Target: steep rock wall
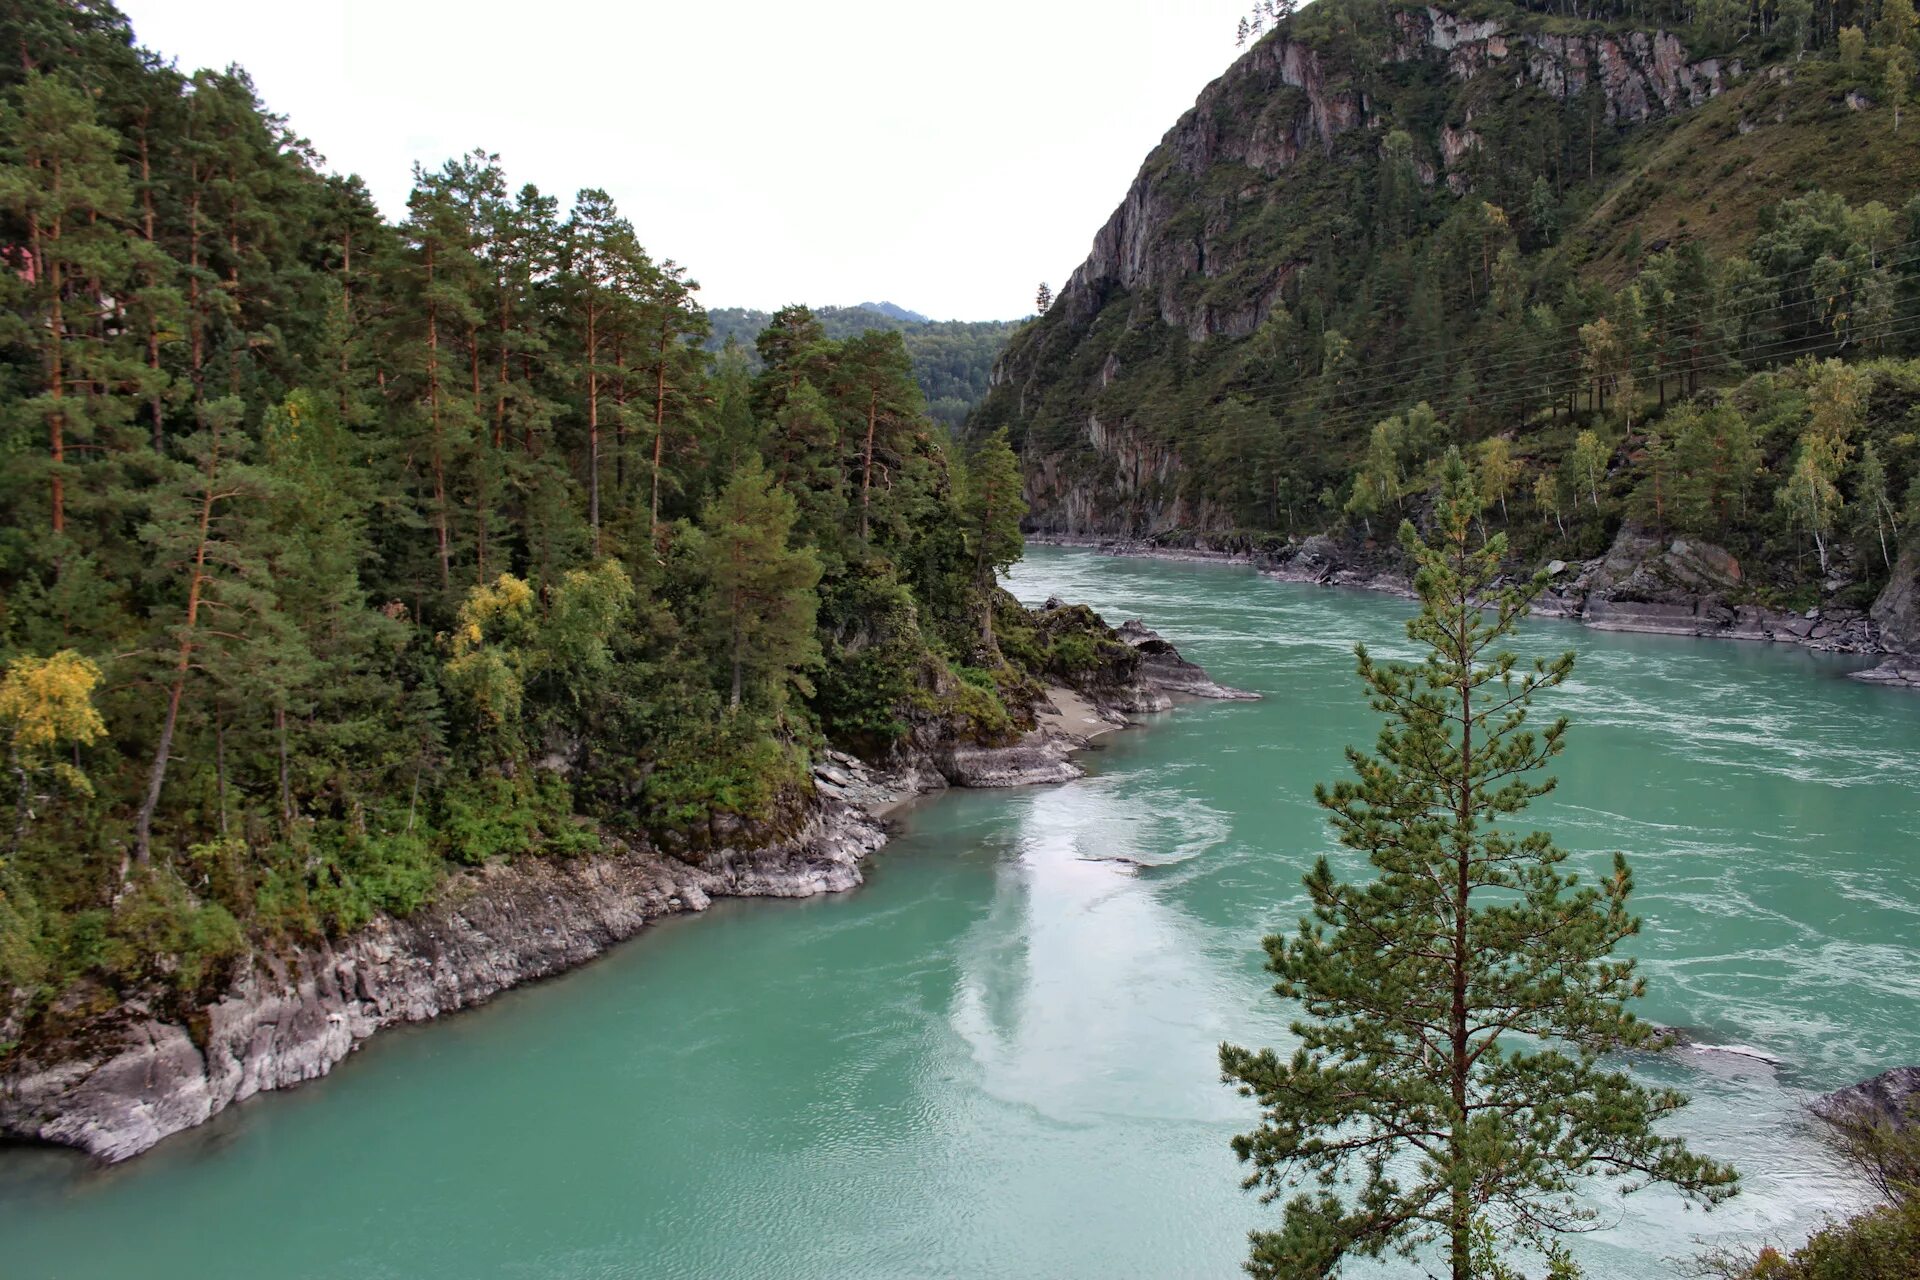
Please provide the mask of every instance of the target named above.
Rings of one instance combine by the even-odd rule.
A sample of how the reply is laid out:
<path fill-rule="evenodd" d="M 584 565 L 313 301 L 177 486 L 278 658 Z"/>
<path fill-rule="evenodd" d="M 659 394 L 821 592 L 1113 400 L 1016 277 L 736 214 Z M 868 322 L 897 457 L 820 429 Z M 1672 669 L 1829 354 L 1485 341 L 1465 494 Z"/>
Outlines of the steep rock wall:
<path fill-rule="evenodd" d="M 1376 146 L 1393 119 L 1333 52 L 1282 31 L 1257 44 L 1205 90 L 1154 151 L 1041 322 L 1017 337 L 994 372 L 994 388 L 1022 420 L 1065 379 L 1080 379 L 1072 403 L 1090 405 L 1129 368 L 1113 315 L 1124 311 L 1130 328 L 1156 321 L 1188 344 L 1248 338 L 1267 320 L 1302 261 L 1269 255 L 1245 224 L 1291 199 L 1296 170 Z M 1696 106 L 1723 91 L 1743 71 L 1739 62 L 1691 58 L 1678 38 L 1667 32 L 1560 34 L 1510 29 L 1431 6 L 1394 12 L 1382 65 L 1416 64 L 1457 87 L 1458 114 L 1418 140 L 1415 166 L 1424 181 L 1464 190 L 1463 168 L 1482 143 L 1474 124 L 1474 96 L 1496 82 L 1565 102 L 1595 89 L 1607 124 L 1631 126 Z M 1179 479 L 1187 468 L 1176 424 L 1154 422 L 1151 414 L 1086 408 L 1061 421 L 1044 421 L 1026 443 L 1027 495 L 1035 531 L 1066 536 L 1140 536 L 1176 529 L 1219 530 L 1230 524 L 1227 513 L 1181 495 Z"/>

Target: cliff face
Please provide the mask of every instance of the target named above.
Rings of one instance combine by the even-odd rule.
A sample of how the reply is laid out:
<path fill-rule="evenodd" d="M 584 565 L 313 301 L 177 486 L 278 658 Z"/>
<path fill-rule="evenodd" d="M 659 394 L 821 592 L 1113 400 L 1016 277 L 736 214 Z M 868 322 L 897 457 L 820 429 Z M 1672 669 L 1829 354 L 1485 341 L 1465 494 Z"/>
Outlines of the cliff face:
<path fill-rule="evenodd" d="M 1249 193 L 1244 187 L 1218 193 L 1194 217 L 1191 182 L 1232 166 L 1256 187 L 1281 179 L 1305 157 L 1330 156 L 1337 139 L 1357 129 L 1380 129 L 1386 121 L 1367 93 L 1328 68 L 1333 57 L 1308 43 L 1277 36 L 1257 45 L 1207 88 L 1160 144 L 1054 303 L 1072 319 L 1090 321 L 1115 289 L 1149 293 L 1161 321 L 1200 342 L 1212 336 L 1247 337 L 1266 319 L 1291 263 L 1249 263 L 1245 245 L 1231 234 Z M 1665 32 L 1568 36 L 1504 32 L 1495 21 L 1474 22 L 1432 7 L 1396 14 L 1388 63 L 1428 63 L 1461 88 L 1489 75 L 1565 102 L 1597 87 L 1608 125 L 1636 124 L 1702 103 L 1719 92 L 1742 67 L 1716 59 L 1691 61 L 1677 38 Z M 1428 140 L 1439 163 L 1422 165 L 1421 178 L 1429 184 L 1443 177 L 1464 190 L 1459 168 L 1480 143 L 1471 94 L 1462 94 L 1459 125 L 1446 121 Z M 1250 264 L 1257 268 L 1254 288 L 1217 299 L 1184 287 L 1197 280 L 1219 280 Z M 1001 369 L 1000 380 L 1017 379 L 1019 365 L 1011 360 Z"/>
<path fill-rule="evenodd" d="M 1336 9 L 1322 1 L 1252 48 L 1206 90 L 1155 149 L 1046 316 L 1014 338 L 997 369 L 983 424 L 1008 425 L 1024 447 L 1033 528 L 1051 534 L 1126 536 L 1183 528 L 1212 531 L 1234 523 L 1209 484 L 1184 484 L 1195 468 L 1213 464 L 1183 452 L 1181 413 L 1168 407 L 1208 346 L 1247 341 L 1281 308 L 1295 277 L 1321 259 L 1352 253 L 1351 202 L 1362 197 L 1353 176 L 1378 162 L 1390 132 L 1406 133 L 1417 181 L 1441 195 L 1465 195 L 1489 165 L 1486 113 L 1519 101 L 1591 119 L 1594 130 L 1614 134 L 1698 105 L 1723 91 L 1743 70 L 1738 62 L 1692 58 L 1676 36 L 1660 31 L 1563 34 L 1468 19 L 1437 7 L 1398 9 L 1384 25 L 1377 9 Z"/>

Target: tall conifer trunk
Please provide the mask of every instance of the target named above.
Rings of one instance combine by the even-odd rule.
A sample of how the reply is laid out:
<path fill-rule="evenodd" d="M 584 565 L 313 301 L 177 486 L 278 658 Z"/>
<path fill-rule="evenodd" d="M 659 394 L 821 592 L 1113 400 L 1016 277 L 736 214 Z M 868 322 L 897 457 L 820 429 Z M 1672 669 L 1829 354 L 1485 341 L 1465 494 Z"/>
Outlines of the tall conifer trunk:
<path fill-rule="evenodd" d="M 433 240 L 428 240 L 426 247 L 428 340 L 427 345 L 427 372 L 430 430 L 430 468 L 434 487 L 435 528 L 442 590 L 449 589 L 451 584 L 448 503 L 441 424 L 438 312 L 435 277 L 436 262 Z"/>
<path fill-rule="evenodd" d="M 599 461 L 600 455 L 599 406 L 599 385 L 597 365 L 597 309 L 590 299 L 587 308 L 587 334 L 586 345 L 588 372 L 589 431 L 589 521 L 591 532 L 592 554 L 597 560 L 601 555 L 600 490 Z"/>
<path fill-rule="evenodd" d="M 1456 686 L 1462 731 L 1458 775 L 1448 778 L 1454 813 L 1453 953 L 1450 1016 L 1450 1082 L 1453 1107 L 1451 1140 L 1450 1249 L 1453 1280 L 1471 1280 L 1471 1208 L 1468 1159 L 1464 1147 L 1472 1046 L 1468 1021 L 1467 979 L 1473 959 L 1468 926 L 1471 914 L 1474 809 L 1473 782 L 1472 646 L 1469 636 L 1472 600 L 1464 595 L 1456 603 L 1458 610 L 1453 637 L 1461 674 Z M 1467 582 L 1461 547 L 1455 546 L 1455 571 Z"/>
<path fill-rule="evenodd" d="M 877 389 L 870 389 L 869 411 L 865 443 L 861 495 L 860 536 L 863 542 L 868 538 L 870 494 L 877 416 Z"/>
<path fill-rule="evenodd" d="M 195 553 L 192 562 L 184 624 L 170 680 L 167 707 L 149 771 L 147 785 L 136 818 L 136 864 L 144 871 L 151 863 L 151 825 L 163 790 L 183 696 L 197 646 L 197 623 L 207 577 L 206 570 L 214 507 L 219 499 L 221 414 L 210 415 L 212 438 L 206 463 L 203 467 Z"/>
<path fill-rule="evenodd" d="M 657 546 L 660 539 L 659 506 L 661 469 L 663 462 L 664 428 L 667 401 L 666 358 L 669 341 L 669 330 L 663 325 L 656 353 L 656 392 L 650 509 L 650 533 Z"/>

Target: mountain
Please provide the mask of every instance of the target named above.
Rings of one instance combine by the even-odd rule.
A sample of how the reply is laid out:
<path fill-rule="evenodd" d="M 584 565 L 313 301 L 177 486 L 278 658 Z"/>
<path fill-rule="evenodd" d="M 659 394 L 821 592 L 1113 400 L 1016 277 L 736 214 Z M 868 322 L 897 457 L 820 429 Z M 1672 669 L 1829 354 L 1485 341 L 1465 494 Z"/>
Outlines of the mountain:
<path fill-rule="evenodd" d="M 901 322 L 923 324 L 932 323 L 931 318 L 920 313 L 900 307 L 890 302 L 866 302 L 859 304 L 859 309 L 875 312 Z"/>
<path fill-rule="evenodd" d="M 1812 604 L 1836 576 L 1859 602 L 1885 578 L 1895 506 L 1920 466 L 1908 425 L 1920 206 L 1907 204 L 1920 166 L 1920 128 L 1898 128 L 1898 106 L 1910 90 L 1911 32 L 1851 5 L 1724 10 L 1660 3 L 1533 7 L 1488 0 L 1461 9 L 1363 0 L 1318 0 L 1263 37 L 1206 90 L 1153 151 L 1050 311 L 1013 336 L 970 432 L 1005 428 L 1022 456 L 1034 530 L 1082 535 L 1280 539 L 1321 532 L 1362 543 L 1420 508 L 1447 447 L 1494 451 L 1517 553 L 1574 560 L 1604 552 L 1623 526 L 1708 539 L 1760 566 L 1749 586 Z M 1862 360 L 1863 401 L 1819 461 L 1835 500 L 1807 505 L 1792 486 L 1824 381 L 1795 363 L 1810 357 Z M 1753 455 L 1738 462 L 1737 494 L 1671 500 L 1676 451 L 1699 445 L 1707 412 L 1736 414 Z M 1702 474 L 1689 454 L 1682 488 Z"/>
<path fill-rule="evenodd" d="M 935 321 L 890 303 L 865 303 L 855 307 L 824 307 L 813 312 L 830 340 L 841 341 L 872 329 L 901 332 L 931 415 L 951 428 L 958 428 L 987 393 L 993 365 L 1008 339 L 1024 322 L 1008 321 Z M 754 339 L 773 321 L 772 313 L 742 308 L 718 308 L 707 313 L 712 327 L 707 348 L 718 353 L 730 341 L 736 342 L 747 356 L 749 368 L 756 373 L 761 366 Z"/>

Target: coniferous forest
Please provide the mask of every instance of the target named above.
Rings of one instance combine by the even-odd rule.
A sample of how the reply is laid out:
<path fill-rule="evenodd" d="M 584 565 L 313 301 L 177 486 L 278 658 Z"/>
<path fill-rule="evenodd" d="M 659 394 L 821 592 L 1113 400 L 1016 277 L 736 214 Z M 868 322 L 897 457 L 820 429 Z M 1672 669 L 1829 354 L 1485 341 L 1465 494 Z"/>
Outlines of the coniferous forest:
<path fill-rule="evenodd" d="M 1169 1178 L 1239 1160 L 1264 1224 L 1229 1241 L 1253 1276 L 1326 1280 L 1350 1264 L 1449 1266 L 1454 1280 L 1581 1276 L 1579 1235 L 1620 1225 L 1612 1190 L 1668 1196 L 1594 1253 L 1616 1278 L 1654 1257 L 1721 1280 L 1907 1280 L 1920 1253 L 1920 1072 L 1910 1066 L 1911 952 L 1899 942 L 1918 884 L 1888 851 L 1919 782 L 1899 757 L 1910 728 L 1833 668 L 1715 668 L 1684 647 L 1738 609 L 1798 627 L 1741 634 L 1894 659 L 1883 682 L 1919 687 L 1920 462 L 1920 149 L 1900 127 L 1920 52 L 1912 0 L 1390 3 L 1260 0 L 1239 31 L 1247 50 L 1157 148 L 1084 266 L 1022 322 L 934 322 L 894 306 L 707 310 L 696 276 L 598 190 L 543 192 L 486 149 L 418 166 L 401 216 L 332 168 L 239 70 L 186 72 L 141 44 L 110 0 L 12 0 L 0 13 L 0 1133 L 123 1160 L 260 1092 L 313 1080 L 382 1028 L 477 1004 L 726 894 L 795 897 L 850 889 L 892 806 L 932 789 L 1079 779 L 1091 738 L 1191 698 L 1218 702 L 1191 737 L 1138 735 L 1083 787 L 921 828 L 938 851 L 809 935 L 723 939 L 565 1044 L 594 1142 L 509 1093 L 550 1077 L 436 1059 L 426 1089 L 454 1100 L 421 1128 L 399 1062 L 377 1144 L 391 1187 L 438 1179 L 447 1135 L 520 1110 L 508 1217 L 552 1217 L 540 1264 L 645 1247 L 650 1274 L 748 1274 L 739 1243 L 797 1276 L 846 1275 L 845 1243 L 966 1274 L 1120 1274 L 1142 1240 L 1200 1268 L 1230 1210 Z M 356 1264 L 453 1275 L 500 1242 L 476 1183 L 448 1177 L 432 1199 L 396 1201 Z M 1645 606 L 1670 645 L 1532 660 L 1536 603 L 1572 619 L 1570 585 Z M 1065 549 L 1006 589 L 1024 529 L 1249 560 L 1172 583 Z M 60 1262 L 112 1197 L 40 1195 L 37 1172 L 0 1187 L 0 1217 Z M 1114 629 L 1055 589 L 1164 610 L 1262 691 L 1220 685 L 1140 621 Z M 1326 650 L 1353 653 L 1375 746 L 1344 751 L 1353 776 L 1313 788 L 1315 734 L 1352 733 Z M 211 1204 L 213 1159 L 165 1167 L 193 1190 L 135 1218 L 157 1258 Z M 225 1195 L 288 1201 L 274 1177 L 381 1201 L 275 1152 Z M 1753 1189 L 1754 1216 L 1688 1250 L 1669 1214 Z M 1259 1113 L 1236 1138 L 1182 1090 L 1214 1071 Z M 1564 696 L 1601 723 L 1555 797 L 1570 718 L 1534 719 Z M 1386 586 L 1416 603 L 1308 595 L 1303 582 Z M 660 1238 L 604 1232 L 645 1198 Z M 1128 1192 L 1185 1220 L 1140 1226 Z M 1286 1003 L 1268 1023 L 1242 1017 L 1267 991 Z"/>
<path fill-rule="evenodd" d="M 805 307 L 779 311 L 756 338 L 756 358 L 702 350 L 710 329 L 689 270 L 650 249 L 602 190 L 556 195 L 513 183 L 499 157 L 478 151 L 417 172 L 404 219 L 388 224 L 357 181 L 336 177 L 238 71 L 183 74 L 141 48 L 110 4 L 25 0 L 0 16 L 0 317 L 0 728 L 6 772 L 0 875 L 0 984 L 34 1008 L 79 980 L 114 990 L 210 991 L 252 942 L 312 940 L 421 905 L 452 865 L 592 851 L 608 838 L 652 841 L 695 859 L 714 841 L 766 840 L 797 819 L 811 754 L 829 741 L 877 754 L 919 721 L 962 709 L 964 731 L 991 738 L 1026 714 L 1000 697 L 1025 680 L 984 637 L 996 549 L 1017 532 L 1017 498 L 967 481 L 1007 471 L 1005 443 L 987 440 L 976 468 L 931 418 L 898 334 L 875 331 L 832 342 Z"/>
<path fill-rule="evenodd" d="M 958 429 L 987 393 L 994 364 L 1008 336 L 1021 326 L 1017 321 L 935 321 L 887 304 L 865 304 L 855 307 L 821 307 L 812 309 L 829 338 L 843 341 L 874 330 L 900 332 L 932 417 L 952 429 Z M 758 367 L 754 339 L 772 320 L 772 314 L 743 308 L 726 308 L 709 311 L 711 327 L 707 348 L 719 354 L 731 343 L 737 346 L 757 373 Z"/>

